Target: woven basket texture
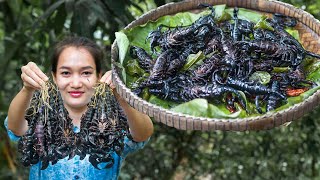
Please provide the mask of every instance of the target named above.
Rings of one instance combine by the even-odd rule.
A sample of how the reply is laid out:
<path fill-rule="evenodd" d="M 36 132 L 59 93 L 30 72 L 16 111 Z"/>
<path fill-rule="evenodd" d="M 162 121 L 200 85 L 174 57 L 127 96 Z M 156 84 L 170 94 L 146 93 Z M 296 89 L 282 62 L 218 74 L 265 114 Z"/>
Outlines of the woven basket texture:
<path fill-rule="evenodd" d="M 210 131 L 214 130 L 233 131 L 260 130 L 265 130 L 273 128 L 298 119 L 315 108 L 320 103 L 320 91 L 318 91 L 302 102 L 294 105 L 289 108 L 277 112 L 269 113 L 255 117 L 232 119 L 220 119 L 196 117 L 174 112 L 152 104 L 142 99 L 133 93 L 125 85 L 119 76 L 121 71 L 114 65 L 112 66 L 113 74 L 113 81 L 119 94 L 134 108 L 152 117 L 155 121 L 160 122 L 168 126 L 183 130 L 193 130 Z M 296 18 L 298 21 L 296 28 L 299 32 L 300 39 L 304 47 L 308 50 L 315 53 L 320 54 L 320 42 L 319 38 L 320 32 L 320 22 L 308 13 L 289 4 L 277 1 L 257 0 L 193 0 L 191 1 L 184 1 L 176 3 L 170 3 L 150 11 L 128 25 L 126 29 L 147 23 L 150 20 L 155 20 L 162 16 L 175 14 L 179 12 L 190 11 L 197 10 L 200 3 L 206 3 L 212 5 L 226 4 L 229 7 L 235 7 L 245 8 L 268 14 L 279 13 Z M 118 49 L 115 41 L 112 46 L 112 60 L 113 64 L 118 61 Z"/>

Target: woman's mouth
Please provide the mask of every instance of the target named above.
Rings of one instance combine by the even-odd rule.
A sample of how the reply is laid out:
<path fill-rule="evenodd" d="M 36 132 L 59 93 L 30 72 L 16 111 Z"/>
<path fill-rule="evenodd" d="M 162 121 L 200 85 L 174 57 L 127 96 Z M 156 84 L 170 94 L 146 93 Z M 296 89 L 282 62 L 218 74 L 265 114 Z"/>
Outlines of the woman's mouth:
<path fill-rule="evenodd" d="M 74 98 L 77 98 L 81 96 L 83 93 L 84 92 L 78 91 L 72 91 L 68 93 Z"/>

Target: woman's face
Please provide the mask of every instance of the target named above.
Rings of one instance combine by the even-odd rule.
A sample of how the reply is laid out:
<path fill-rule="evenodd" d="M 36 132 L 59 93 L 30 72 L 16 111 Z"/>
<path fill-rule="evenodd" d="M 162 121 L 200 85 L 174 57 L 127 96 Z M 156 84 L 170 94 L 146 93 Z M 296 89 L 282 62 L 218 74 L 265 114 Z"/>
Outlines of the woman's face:
<path fill-rule="evenodd" d="M 56 74 L 53 75 L 56 83 L 60 91 L 65 106 L 68 110 L 73 109 L 85 110 L 93 95 L 94 91 L 93 87 L 98 80 L 99 76 L 98 78 L 96 71 L 96 67 L 94 59 L 90 53 L 84 48 L 70 47 L 66 47 L 62 52 L 59 57 L 57 65 L 57 69 Z"/>

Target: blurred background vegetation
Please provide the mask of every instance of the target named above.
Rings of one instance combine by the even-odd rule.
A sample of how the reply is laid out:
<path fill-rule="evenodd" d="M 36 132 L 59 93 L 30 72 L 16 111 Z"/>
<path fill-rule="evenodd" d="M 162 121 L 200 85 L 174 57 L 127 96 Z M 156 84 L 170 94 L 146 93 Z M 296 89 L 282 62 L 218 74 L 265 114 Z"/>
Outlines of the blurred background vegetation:
<path fill-rule="evenodd" d="M 155 133 L 144 149 L 129 156 L 125 162 L 120 175 L 120 179 L 269 179 L 320 179 L 320 159 L 319 155 L 320 139 L 320 107 L 311 113 L 290 125 L 267 131 L 251 132 L 226 132 L 218 131 L 212 132 L 182 131 L 155 123 Z M 9 141 L 3 123 L 6 116 L 9 103 L 22 86 L 20 78 L 20 67 L 30 61 L 34 61 L 42 67 L 45 72 L 49 72 L 49 65 L 47 59 L 51 45 L 68 34 L 76 34 L 89 37 L 96 40 L 105 50 L 107 56 L 106 69 L 110 69 L 110 47 L 114 39 L 114 33 L 120 30 L 140 15 L 159 6 L 173 1 L 163 0 L 97 0 L 93 1 L 81 0 L 0 0 L 0 89 L 0 179 L 28 179 L 28 168 L 22 167 L 17 160 L 16 144 Z M 320 18 L 320 1 L 314 0 L 284 0 L 287 2 L 312 14 L 318 19 Z"/>

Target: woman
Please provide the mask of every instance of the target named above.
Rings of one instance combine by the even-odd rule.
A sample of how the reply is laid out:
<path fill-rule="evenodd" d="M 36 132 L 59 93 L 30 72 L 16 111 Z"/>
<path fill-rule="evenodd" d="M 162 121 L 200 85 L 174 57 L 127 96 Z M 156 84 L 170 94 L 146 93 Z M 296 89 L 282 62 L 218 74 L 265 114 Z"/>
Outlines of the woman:
<path fill-rule="evenodd" d="M 51 61 L 52 65 L 52 73 L 53 79 L 59 90 L 63 100 L 63 104 L 68 112 L 74 126 L 79 128 L 82 115 L 86 113 L 87 107 L 94 93 L 94 85 L 99 81 L 107 84 L 114 89 L 111 79 L 111 71 L 106 72 L 102 77 L 101 70 L 101 63 L 103 56 L 101 49 L 92 41 L 86 38 L 80 37 L 70 37 L 65 39 L 56 45 Z M 153 132 L 153 126 L 152 122 L 148 116 L 134 109 L 129 105 L 114 91 L 116 97 L 126 116 L 130 131 L 133 141 L 125 137 L 124 144 L 124 149 L 121 156 L 113 152 L 114 163 L 111 168 L 101 170 L 97 169 L 90 164 L 87 157 L 82 160 L 77 156 L 69 160 L 66 158 L 59 160 L 55 165 L 50 165 L 44 170 L 40 170 L 41 166 L 40 163 L 31 166 L 29 179 L 117 179 L 122 161 L 128 153 L 143 147 L 146 142 Z M 23 82 L 23 86 L 19 93 L 15 96 L 10 105 L 7 118 L 5 122 L 9 135 L 12 140 L 18 140 L 20 136 L 24 135 L 28 129 L 28 124 L 25 118 L 25 112 L 35 91 L 40 89 L 49 78 L 43 73 L 35 63 L 31 62 L 21 68 L 22 73 L 21 78 Z"/>

